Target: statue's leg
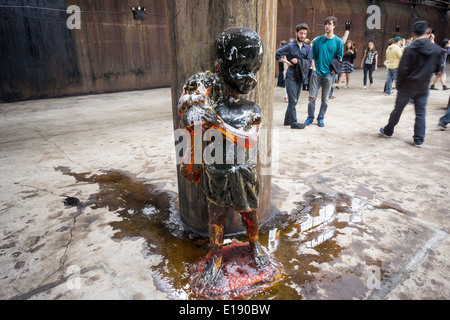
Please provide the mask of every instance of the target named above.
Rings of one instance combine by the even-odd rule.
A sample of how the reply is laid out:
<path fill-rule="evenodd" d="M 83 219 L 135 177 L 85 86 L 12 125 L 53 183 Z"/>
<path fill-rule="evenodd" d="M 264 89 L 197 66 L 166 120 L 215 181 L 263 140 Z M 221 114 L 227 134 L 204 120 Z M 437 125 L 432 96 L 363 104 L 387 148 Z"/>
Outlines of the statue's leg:
<path fill-rule="evenodd" d="M 269 258 L 262 247 L 259 242 L 259 223 L 257 214 L 255 210 L 247 212 L 241 212 L 241 218 L 242 222 L 246 229 L 248 234 L 251 253 L 253 257 L 255 263 L 257 267 L 263 267 L 269 263 Z"/>
<path fill-rule="evenodd" d="M 222 264 L 222 251 L 224 235 L 224 227 L 226 216 L 227 209 L 223 207 L 218 206 L 212 203 L 208 203 L 209 227 L 209 236 L 211 251 L 211 256 L 207 266 L 203 272 L 200 281 L 207 285 L 212 285 L 215 281 L 220 271 Z"/>

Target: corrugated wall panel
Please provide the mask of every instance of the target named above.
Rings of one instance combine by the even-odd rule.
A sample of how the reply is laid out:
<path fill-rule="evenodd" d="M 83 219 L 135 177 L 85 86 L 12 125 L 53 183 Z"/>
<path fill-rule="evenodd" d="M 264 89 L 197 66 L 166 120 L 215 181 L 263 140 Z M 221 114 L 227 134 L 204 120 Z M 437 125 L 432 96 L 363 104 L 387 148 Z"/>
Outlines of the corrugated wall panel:
<path fill-rule="evenodd" d="M 3 0 L 0 5 L 10 7 L 0 7 L 0 62 L 3 67 L 0 71 L 0 100 L 6 101 L 80 94 L 109 92 L 170 86 L 169 50 L 166 23 L 164 0 L 143 0 L 137 1 L 143 7 L 147 8 L 145 20 L 134 20 L 131 7 L 135 2 L 119 0 L 66 0 Z M 69 5 L 78 5 L 81 10 L 81 30 L 69 30 L 65 24 L 70 15 L 65 11 Z"/>
<path fill-rule="evenodd" d="M 2 0 L 0 4 L 11 8 L 0 7 L 0 100 L 11 101 L 34 98 L 152 88 L 171 85 L 169 42 L 164 0 L 6 0 Z M 334 15 L 339 19 L 336 35 L 343 36 L 346 21 L 353 22 L 349 38 L 356 42 L 359 54 L 354 67 L 359 67 L 364 47 L 368 40 L 373 40 L 380 54 L 379 65 L 383 64 L 388 39 L 396 36 L 409 37 L 415 11 L 410 3 L 376 0 L 382 11 L 382 25 L 380 30 L 370 30 L 366 29 L 367 7 L 373 1 L 352 0 L 278 0 L 277 35 L 277 44 L 294 36 L 293 30 L 298 23 L 305 22 L 310 26 L 309 39 L 324 33 L 323 22 L 327 16 Z M 419 18 L 427 20 L 436 33 L 436 43 L 440 42 L 450 31 L 448 16 L 431 7 L 417 5 L 416 13 Z M 78 5 L 81 10 L 81 30 L 70 30 L 65 26 L 69 16 L 65 9 L 70 5 Z M 130 7 L 138 4 L 147 8 L 144 21 L 134 20 Z M 214 23 L 214 17 L 205 17 L 205 22 Z M 400 26 L 400 32 L 395 31 L 396 24 Z M 60 10 L 42 10 L 35 7 Z"/>

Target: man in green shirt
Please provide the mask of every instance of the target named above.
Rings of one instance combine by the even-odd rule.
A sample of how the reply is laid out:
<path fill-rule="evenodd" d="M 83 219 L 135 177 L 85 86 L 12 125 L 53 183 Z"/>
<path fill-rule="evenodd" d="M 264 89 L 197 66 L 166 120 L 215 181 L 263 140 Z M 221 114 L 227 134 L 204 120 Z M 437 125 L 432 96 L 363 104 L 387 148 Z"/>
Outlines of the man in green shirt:
<path fill-rule="evenodd" d="M 337 23 L 337 19 L 332 16 L 325 19 L 325 34 L 315 39 L 312 47 L 313 69 L 313 74 L 310 83 L 310 89 L 308 109 L 308 117 L 305 123 L 308 126 L 313 123 L 315 111 L 315 103 L 318 93 L 320 87 L 322 87 L 322 95 L 320 111 L 317 118 L 319 127 L 324 127 L 324 123 L 323 121 L 328 105 L 328 100 L 331 88 L 333 84 L 333 76 L 335 72 L 331 67 L 331 62 L 335 57 L 341 60 L 343 56 L 343 41 L 333 33 Z"/>

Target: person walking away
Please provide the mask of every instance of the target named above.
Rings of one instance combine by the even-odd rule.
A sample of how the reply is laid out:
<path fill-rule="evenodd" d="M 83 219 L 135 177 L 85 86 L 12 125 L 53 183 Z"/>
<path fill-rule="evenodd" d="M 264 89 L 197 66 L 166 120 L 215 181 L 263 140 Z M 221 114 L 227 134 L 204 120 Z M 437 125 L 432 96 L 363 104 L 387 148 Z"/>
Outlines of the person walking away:
<path fill-rule="evenodd" d="M 302 129 L 306 126 L 302 123 L 298 123 L 296 108 L 303 85 L 303 81 L 306 81 L 307 74 L 312 61 L 311 50 L 310 46 L 304 43 L 308 30 L 308 25 L 303 23 L 296 26 L 296 40 L 289 43 L 276 51 L 276 60 L 286 63 L 289 67 L 286 72 L 285 85 L 289 101 L 287 109 L 285 114 L 284 125 L 289 126 L 293 129 Z M 294 72 L 298 64 L 302 66 L 302 68 L 307 68 L 305 79 L 297 77 L 294 77 Z"/>
<path fill-rule="evenodd" d="M 315 116 L 315 104 L 319 89 L 322 88 L 322 94 L 320 110 L 317 118 L 319 127 L 324 127 L 324 119 L 328 106 L 328 101 L 331 87 L 333 86 L 333 78 L 336 71 L 332 69 L 331 64 L 334 58 L 342 60 L 343 54 L 343 43 L 341 39 L 334 34 L 337 22 L 337 18 L 330 16 L 325 21 L 325 34 L 315 39 L 312 47 L 313 69 L 314 71 L 311 78 L 308 109 L 308 117 L 304 124 L 308 126 L 313 123 Z"/>
<path fill-rule="evenodd" d="M 338 88 L 339 89 L 345 74 L 346 78 L 346 84 L 345 88 L 349 88 L 350 75 L 354 70 L 353 64 L 356 57 L 356 49 L 355 45 L 352 40 L 349 40 L 345 43 L 344 48 L 344 53 L 342 61 L 342 68 L 340 76 L 336 88 Z"/>
<path fill-rule="evenodd" d="M 443 90 L 447 90 L 449 89 L 445 84 L 445 68 L 448 54 L 450 54 L 450 40 L 446 38 L 442 41 L 441 46 L 441 64 L 440 69 L 436 74 L 436 76 L 430 88 L 432 90 L 437 90 L 439 89 L 435 88 L 435 84 L 439 81 L 440 81 L 443 87 Z"/>
<path fill-rule="evenodd" d="M 427 100 L 429 92 L 429 84 L 433 73 L 439 70 L 441 59 L 441 52 L 439 48 L 428 40 L 428 34 L 425 33 L 428 27 L 426 21 L 418 21 L 413 24 L 413 34 L 415 41 L 406 49 L 399 65 L 397 85 L 398 89 L 398 93 L 394 109 L 390 115 L 388 123 L 384 128 L 380 128 L 380 133 L 390 138 L 394 133 L 394 128 L 398 123 L 405 107 L 411 99 L 413 99 L 416 113 L 413 139 L 415 147 L 422 147 L 425 137 L 425 129 L 426 125 L 425 121 Z"/>
<path fill-rule="evenodd" d="M 378 57 L 378 53 L 373 42 L 374 41 L 369 41 L 366 50 L 365 48 L 363 59 L 362 57 L 361 67 L 363 70 L 364 77 L 363 80 L 363 85 L 362 89 L 365 90 L 367 87 L 367 76 L 369 76 L 369 82 L 370 80 L 369 88 L 372 86 L 373 82 L 373 70 L 377 71 Z"/>
<path fill-rule="evenodd" d="M 397 84 L 397 76 L 399 64 L 403 54 L 403 52 L 401 48 L 401 44 L 403 40 L 402 38 L 398 36 L 394 38 L 394 43 L 387 48 L 386 53 L 386 64 L 388 71 L 386 82 L 385 95 L 390 95 L 392 90 L 392 83 L 395 81 Z"/>

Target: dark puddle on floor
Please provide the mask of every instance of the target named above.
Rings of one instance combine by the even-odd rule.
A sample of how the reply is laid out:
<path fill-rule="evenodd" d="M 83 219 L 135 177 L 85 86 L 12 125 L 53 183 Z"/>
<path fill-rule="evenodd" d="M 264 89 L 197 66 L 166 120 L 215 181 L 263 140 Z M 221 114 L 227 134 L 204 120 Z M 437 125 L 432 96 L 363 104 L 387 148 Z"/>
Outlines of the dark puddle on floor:
<path fill-rule="evenodd" d="M 209 252 L 209 240 L 183 228 L 175 204 L 176 194 L 163 191 L 158 187 L 129 173 L 118 170 L 108 171 L 101 174 L 81 173 L 73 173 L 68 167 L 59 167 L 55 170 L 74 177 L 79 182 L 98 184 L 99 188 L 98 193 L 91 195 L 84 205 L 93 209 L 106 208 L 120 216 L 123 220 L 110 223 L 115 232 L 113 239 L 120 241 L 131 240 L 140 237 L 146 239 L 147 247 L 143 252 L 144 256 L 158 255 L 163 259 L 160 264 L 153 267 L 154 281 L 158 289 L 167 292 L 170 299 L 195 299 L 189 286 L 189 266 Z M 302 196 L 305 200 L 297 203 L 297 209 L 290 215 L 279 213 L 259 229 L 261 244 L 267 248 L 284 267 L 284 276 L 271 290 L 254 295 L 251 299 L 314 299 L 318 294 L 316 284 L 327 279 L 316 279 L 320 264 L 330 262 L 339 257 L 343 249 L 335 239 L 342 229 L 351 226 L 357 227 L 362 223 L 359 208 L 364 205 L 357 199 L 353 199 L 343 194 L 330 195 L 321 193 L 311 192 Z M 247 240 L 245 235 L 236 235 L 232 238 L 243 242 Z M 225 237 L 227 242 L 233 239 Z"/>

